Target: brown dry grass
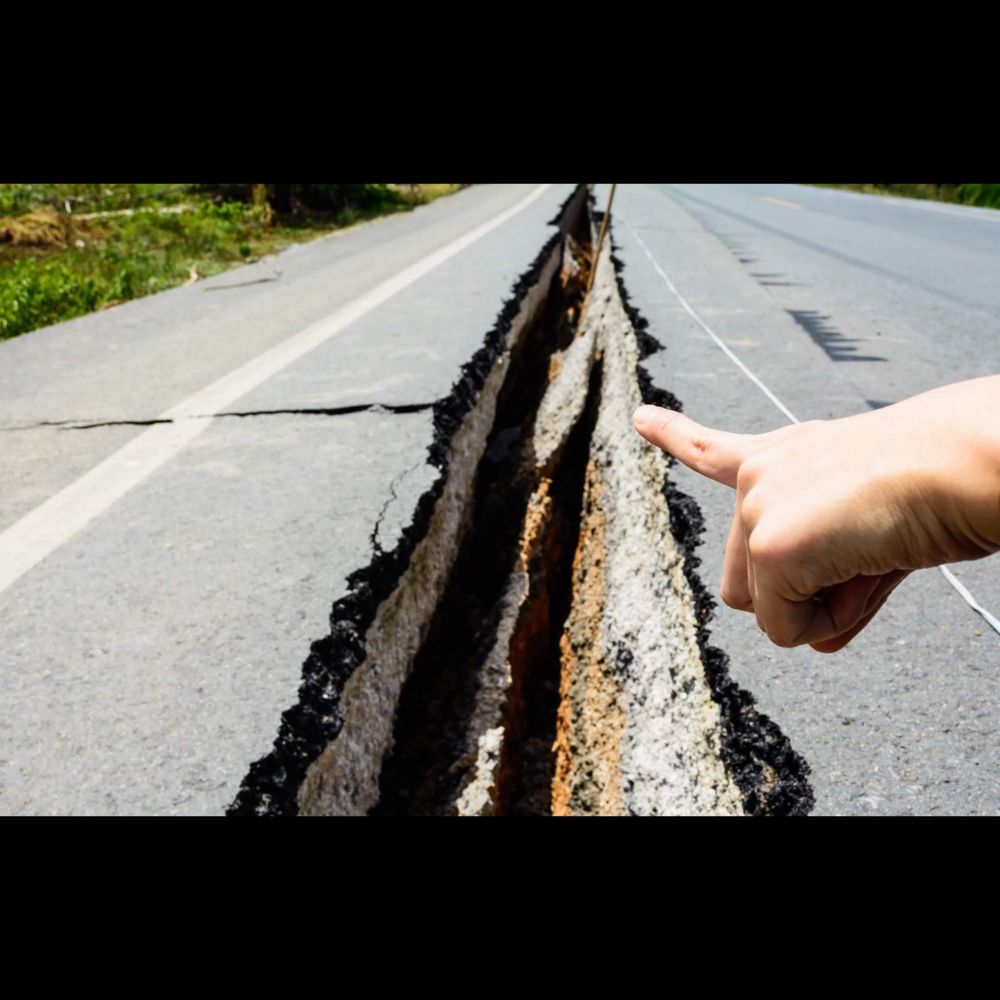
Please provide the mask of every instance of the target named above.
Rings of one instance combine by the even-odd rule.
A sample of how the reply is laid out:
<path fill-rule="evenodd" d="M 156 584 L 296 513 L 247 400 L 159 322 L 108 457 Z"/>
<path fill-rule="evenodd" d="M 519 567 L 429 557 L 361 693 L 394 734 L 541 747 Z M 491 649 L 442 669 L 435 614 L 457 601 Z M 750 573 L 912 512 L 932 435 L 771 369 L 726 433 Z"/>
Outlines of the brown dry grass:
<path fill-rule="evenodd" d="M 0 218 L 0 242 L 16 246 L 28 246 L 43 249 L 64 249 L 73 237 L 73 229 L 71 223 L 65 216 L 50 208 L 41 208 L 15 217 Z"/>

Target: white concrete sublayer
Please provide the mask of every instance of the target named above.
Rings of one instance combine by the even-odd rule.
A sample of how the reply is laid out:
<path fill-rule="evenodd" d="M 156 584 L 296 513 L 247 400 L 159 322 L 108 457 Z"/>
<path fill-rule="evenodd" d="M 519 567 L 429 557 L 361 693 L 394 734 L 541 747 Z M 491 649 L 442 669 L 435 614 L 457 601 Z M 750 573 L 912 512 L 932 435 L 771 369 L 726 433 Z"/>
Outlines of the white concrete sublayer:
<path fill-rule="evenodd" d="M 479 683 L 465 736 L 466 753 L 453 764 L 453 771 L 467 771 L 457 791 L 455 808 L 458 816 L 493 815 L 496 803 L 498 776 L 505 733 L 502 721 L 511 685 L 512 675 L 509 653 L 520 611 L 529 594 L 530 579 L 523 559 L 519 557 L 500 602 L 499 622 L 494 642 L 479 671 Z"/>
<path fill-rule="evenodd" d="M 533 323 L 544 304 L 552 280 L 560 265 L 563 245 L 559 241 L 524 300 L 508 332 L 505 351 L 500 354 L 473 407 L 450 441 L 447 479 L 423 540 L 416 546 L 408 566 L 391 596 L 383 602 L 366 634 L 366 658 L 345 683 L 339 704 L 345 720 L 339 734 L 310 766 L 297 797 L 300 815 L 364 815 L 378 801 L 380 772 L 386 752 L 391 746 L 395 716 L 400 694 L 435 609 L 441 599 L 468 521 L 477 468 L 493 424 L 498 395 L 506 374 L 511 350 Z"/>
<path fill-rule="evenodd" d="M 597 348 L 603 359 L 600 407 L 591 440 L 590 457 L 606 487 L 599 495 L 606 548 L 603 560 L 606 598 L 599 627 L 604 660 L 618 689 L 617 703 L 625 721 L 619 757 L 622 806 L 627 813 L 642 815 L 695 814 L 743 814 L 739 791 L 720 758 L 720 709 L 712 699 L 697 643 L 693 597 L 683 570 L 683 560 L 671 533 L 669 511 L 662 487 L 668 473 L 667 456 L 640 437 L 631 426 L 631 415 L 641 401 L 637 378 L 638 348 L 635 333 L 622 304 L 608 244 L 604 246 L 587 306 L 595 315 Z"/>
<path fill-rule="evenodd" d="M 605 600 L 599 623 L 585 629 L 587 640 L 599 642 L 564 696 L 575 702 L 566 716 L 574 720 L 567 736 L 571 762 L 569 813 L 616 811 L 643 815 L 743 813 L 739 792 L 720 759 L 719 706 L 712 700 L 697 644 L 693 599 L 670 527 L 669 511 L 661 488 L 667 473 L 667 456 L 646 444 L 631 428 L 631 414 L 641 401 L 636 373 L 638 358 L 635 334 L 619 296 L 608 244 L 603 248 L 594 285 L 583 312 L 578 335 L 566 350 L 554 356 L 559 368 L 539 406 L 534 433 L 535 466 L 542 483 L 531 502 L 543 506 L 547 499 L 547 476 L 555 475 L 564 445 L 584 412 L 591 370 L 597 354 L 603 359 L 600 405 L 588 456 L 605 488 L 586 494 L 601 510 L 583 510 L 582 518 L 597 515 L 603 522 L 604 551 L 595 562 L 603 567 Z M 469 771 L 455 801 L 458 815 L 490 815 L 494 811 L 504 736 L 503 717 L 512 676 L 509 652 L 520 612 L 529 595 L 528 557 L 548 526 L 547 510 L 529 508 L 522 530 L 519 558 L 503 595 L 495 643 L 481 669 L 479 690 L 467 733 L 467 753 L 455 766 Z M 619 731 L 615 720 L 592 720 L 597 686 L 614 692 L 615 716 L 625 720 Z M 585 583 L 574 579 L 573 643 L 586 607 Z M 618 789 L 597 788 L 609 782 L 618 783 Z M 605 673 L 596 682 L 593 670 Z"/>
<path fill-rule="evenodd" d="M 583 316 L 579 334 L 564 351 L 552 354 L 559 371 L 548 387 L 537 412 L 533 443 L 536 474 L 540 479 L 540 487 L 531 497 L 519 541 L 519 555 L 502 597 L 495 640 L 481 668 L 475 703 L 466 732 L 466 755 L 455 764 L 456 769 L 469 769 L 466 778 L 459 787 L 455 806 L 459 815 L 491 815 L 495 806 L 498 774 L 505 731 L 502 722 L 512 679 L 510 657 L 511 645 L 522 607 L 529 596 L 530 582 L 527 563 L 549 527 L 551 504 L 548 497 L 548 481 L 540 478 L 555 471 L 562 450 L 584 411 L 595 346 L 595 324 Z"/>

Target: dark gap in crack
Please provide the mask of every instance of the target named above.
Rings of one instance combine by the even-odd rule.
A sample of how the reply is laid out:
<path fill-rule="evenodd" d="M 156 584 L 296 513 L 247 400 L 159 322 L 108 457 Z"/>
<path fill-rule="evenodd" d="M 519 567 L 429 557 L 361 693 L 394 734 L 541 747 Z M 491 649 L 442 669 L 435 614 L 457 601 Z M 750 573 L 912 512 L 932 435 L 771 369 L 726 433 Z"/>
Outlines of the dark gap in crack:
<path fill-rule="evenodd" d="M 436 403 L 418 403 L 398 404 L 370 403 L 321 408 L 297 408 L 245 411 L 225 411 L 214 414 L 196 415 L 185 418 L 161 418 L 141 420 L 113 420 L 85 423 L 71 420 L 61 421 L 45 421 L 29 425 L 10 427 L 0 427 L 0 431 L 18 431 L 49 427 L 55 427 L 61 430 L 81 430 L 119 426 L 148 426 L 174 423 L 184 419 L 202 419 L 222 417 L 250 417 L 280 415 L 314 415 L 335 416 L 374 411 L 383 411 L 398 414 L 411 414 L 432 409 Z"/>
<path fill-rule="evenodd" d="M 248 411 L 225 411 L 214 415 L 218 417 L 250 417 L 274 415 L 319 415 L 334 416 L 372 411 L 384 411 L 399 414 L 406 414 L 422 412 L 435 407 L 434 403 L 390 404 L 379 403 L 359 404 L 328 408 L 303 408 Z"/>
<path fill-rule="evenodd" d="M 479 349 L 463 367 L 449 395 L 433 405 L 434 438 L 428 449 L 427 462 L 440 471 L 433 485 L 420 496 L 411 523 L 402 529 L 400 539 L 392 550 L 375 552 L 369 564 L 351 573 L 347 580 L 348 593 L 333 604 L 330 616 L 331 628 L 328 634 L 314 642 L 301 670 L 303 678 L 296 702 L 282 714 L 273 749 L 250 765 L 227 815 L 261 816 L 298 814 L 297 794 L 310 765 L 338 735 L 345 721 L 339 705 L 344 685 L 365 658 L 367 633 L 381 604 L 398 585 L 416 547 L 425 536 L 448 475 L 450 442 L 476 403 L 489 374 L 506 348 L 507 336 L 523 302 L 561 240 L 578 205 L 583 186 L 578 186 L 565 200 L 554 220 L 561 230 L 553 234 L 515 285 Z"/>
<path fill-rule="evenodd" d="M 120 420 L 90 423 L 88 424 L 70 424 L 58 427 L 58 429 L 63 431 L 82 430 L 116 426 L 149 426 L 174 423 L 173 419 L 152 419 L 150 420 Z"/>
<path fill-rule="evenodd" d="M 603 364 L 597 359 L 590 372 L 585 408 L 566 444 L 549 491 L 553 506 L 545 532 L 529 563 L 530 591 L 520 612 L 511 645 L 511 686 L 503 723 L 505 733 L 497 779 L 496 815 L 552 815 L 552 790 L 556 767 L 555 743 L 560 702 L 561 638 L 573 600 L 573 566 L 580 536 L 585 477 L 592 436 L 600 406 L 600 392 Z"/>
<path fill-rule="evenodd" d="M 722 760 L 742 794 L 744 812 L 751 815 L 807 815 L 816 801 L 808 778 L 810 768 L 806 760 L 793 749 L 788 738 L 770 718 L 756 710 L 753 694 L 739 687 L 730 675 L 728 653 L 708 643 L 711 635 L 709 624 L 717 604 L 696 570 L 702 561 L 695 552 L 705 529 L 704 518 L 695 500 L 677 488 L 668 474 L 662 487 L 669 511 L 671 531 L 682 554 L 684 572 L 693 595 L 697 627 L 697 643 L 712 695 L 720 709 Z M 622 303 L 635 331 L 639 352 L 637 375 L 642 402 L 682 411 L 681 401 L 669 391 L 656 386 L 641 361 L 664 348 L 648 331 L 648 322 L 629 299 L 624 280 L 624 265 L 609 225 L 613 262 Z"/>
<path fill-rule="evenodd" d="M 502 600 L 518 558 L 519 543 L 530 500 L 543 476 L 534 463 L 533 434 L 538 408 L 549 382 L 549 357 L 567 347 L 575 335 L 586 273 L 567 297 L 556 274 L 543 310 L 512 356 L 498 399 L 494 423 L 477 471 L 470 526 L 462 542 L 447 585 L 398 701 L 392 744 L 382 764 L 379 801 L 368 815 L 455 815 L 455 800 L 467 771 L 468 732 L 476 706 L 482 668 L 495 643 L 502 610 Z M 572 558 L 575 550 L 589 431 L 581 418 L 566 450 L 579 466 L 575 476 L 563 477 L 563 463 L 552 481 L 553 517 L 530 563 L 531 593 L 520 613 L 512 642 L 512 686 L 503 726 L 515 733 L 516 747 L 506 763 L 507 794 L 500 796 L 498 811 L 549 811 L 546 797 L 554 768 L 553 742 L 559 694 L 559 636 L 569 608 Z M 574 233 L 586 256 L 590 238 L 583 212 Z M 587 414 L 592 428 L 597 408 Z"/>
<path fill-rule="evenodd" d="M 204 292 L 210 292 L 247 287 L 254 285 L 265 283 L 275 282 L 280 280 L 281 274 L 273 276 L 253 279 L 243 282 L 205 287 L 201 289 Z"/>

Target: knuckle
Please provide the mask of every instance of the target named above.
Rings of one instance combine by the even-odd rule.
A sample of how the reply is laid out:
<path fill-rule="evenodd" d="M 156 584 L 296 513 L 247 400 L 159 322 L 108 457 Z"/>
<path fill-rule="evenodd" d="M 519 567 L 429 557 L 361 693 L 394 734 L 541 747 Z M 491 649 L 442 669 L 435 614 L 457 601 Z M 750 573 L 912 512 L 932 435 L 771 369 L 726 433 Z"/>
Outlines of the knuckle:
<path fill-rule="evenodd" d="M 787 558 L 789 546 L 786 533 L 776 530 L 767 523 L 758 521 L 756 525 L 750 532 L 747 543 L 749 557 L 756 566 L 773 566 L 781 563 Z"/>
<path fill-rule="evenodd" d="M 767 633 L 771 642 L 781 648 L 791 648 L 799 644 L 796 637 L 780 629 L 773 629 Z"/>
<path fill-rule="evenodd" d="M 743 461 L 738 469 L 736 481 L 737 489 L 740 494 L 746 494 L 756 485 L 760 478 L 761 472 L 760 463 L 751 456 Z"/>
<path fill-rule="evenodd" d="M 720 596 L 723 602 L 728 606 L 735 609 L 739 609 L 739 600 L 737 595 L 731 585 L 724 580 L 720 586 Z"/>
<path fill-rule="evenodd" d="M 758 625 L 765 634 L 772 644 L 782 648 L 789 648 L 797 644 L 796 636 L 789 634 L 788 628 L 780 622 L 769 620 L 766 623 L 758 614 Z"/>
<path fill-rule="evenodd" d="M 742 484 L 748 489 L 759 482 L 764 473 L 764 460 L 758 455 L 751 455 L 741 461 L 739 470 L 736 474 L 736 480 L 737 484 Z"/>
<path fill-rule="evenodd" d="M 759 490 L 751 489 L 743 498 L 740 507 L 741 516 L 745 525 L 750 526 L 756 525 L 760 521 L 764 514 L 765 508 L 764 498 Z"/>

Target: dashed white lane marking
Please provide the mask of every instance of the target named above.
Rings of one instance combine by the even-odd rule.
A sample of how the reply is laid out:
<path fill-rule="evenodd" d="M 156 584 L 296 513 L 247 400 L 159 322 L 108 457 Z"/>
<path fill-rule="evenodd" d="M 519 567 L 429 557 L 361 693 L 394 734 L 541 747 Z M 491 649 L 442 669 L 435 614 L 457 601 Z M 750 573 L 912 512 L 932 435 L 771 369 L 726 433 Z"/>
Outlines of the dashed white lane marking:
<path fill-rule="evenodd" d="M 656 271 L 664 281 L 685 310 L 739 368 L 792 423 L 801 423 L 798 419 L 762 381 L 753 373 L 746 366 L 699 316 L 679 291 L 655 258 L 637 232 L 623 218 L 622 222 L 642 249 Z M 982 616 L 987 623 L 1000 635 L 1000 620 L 979 604 L 968 590 L 947 567 L 942 565 L 938 567 L 946 579 L 972 609 Z"/>
<path fill-rule="evenodd" d="M 381 304 L 528 207 L 552 186 L 540 185 L 519 202 L 379 284 L 340 309 L 280 343 L 159 415 L 158 419 L 180 421 L 152 427 L 0 533 L 0 593 L 73 536 L 205 430 L 216 413 Z"/>
<path fill-rule="evenodd" d="M 771 204 L 792 209 L 802 209 L 802 205 L 771 196 L 762 196 L 761 200 Z"/>

